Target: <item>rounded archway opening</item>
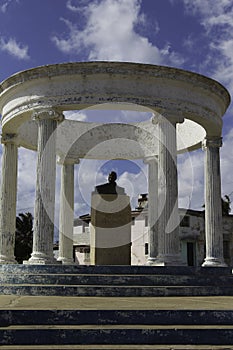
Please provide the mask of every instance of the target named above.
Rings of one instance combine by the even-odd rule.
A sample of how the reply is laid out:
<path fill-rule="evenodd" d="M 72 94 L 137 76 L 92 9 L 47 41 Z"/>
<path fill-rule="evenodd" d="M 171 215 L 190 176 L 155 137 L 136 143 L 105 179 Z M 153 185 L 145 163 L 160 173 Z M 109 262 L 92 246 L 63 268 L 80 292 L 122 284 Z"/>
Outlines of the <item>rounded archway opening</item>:
<path fill-rule="evenodd" d="M 92 106 L 82 110 L 71 110 L 63 112 L 66 119 L 69 120 L 85 122 L 89 122 L 106 124 L 111 123 L 122 123 L 126 124 L 131 123 L 145 122 L 153 117 L 153 111 L 148 108 L 139 105 L 128 103 L 105 103 Z"/>

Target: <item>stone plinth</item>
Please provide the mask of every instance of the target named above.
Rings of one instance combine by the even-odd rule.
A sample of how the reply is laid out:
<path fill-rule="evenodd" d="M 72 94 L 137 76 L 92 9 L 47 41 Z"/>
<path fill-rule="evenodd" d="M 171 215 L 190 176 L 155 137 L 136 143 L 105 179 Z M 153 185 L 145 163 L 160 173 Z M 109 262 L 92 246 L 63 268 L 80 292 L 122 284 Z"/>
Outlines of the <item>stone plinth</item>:
<path fill-rule="evenodd" d="M 131 265 L 131 216 L 130 199 L 127 195 L 103 194 L 92 193 L 91 224 L 91 255 L 90 260 L 92 265 Z"/>

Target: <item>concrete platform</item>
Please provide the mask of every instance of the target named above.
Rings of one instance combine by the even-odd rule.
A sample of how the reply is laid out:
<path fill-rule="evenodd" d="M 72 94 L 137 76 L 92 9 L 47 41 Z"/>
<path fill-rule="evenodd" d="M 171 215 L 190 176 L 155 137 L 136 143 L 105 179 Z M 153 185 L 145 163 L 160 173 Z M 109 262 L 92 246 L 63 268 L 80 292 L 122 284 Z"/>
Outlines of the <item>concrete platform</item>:
<path fill-rule="evenodd" d="M 72 310 L 76 309 L 81 310 L 157 310 L 233 310 L 233 296 L 199 297 L 131 297 L 127 298 L 103 297 L 69 297 L 47 296 L 32 296 L 0 295 L 0 309 L 9 310 L 21 309 L 22 310 Z"/>

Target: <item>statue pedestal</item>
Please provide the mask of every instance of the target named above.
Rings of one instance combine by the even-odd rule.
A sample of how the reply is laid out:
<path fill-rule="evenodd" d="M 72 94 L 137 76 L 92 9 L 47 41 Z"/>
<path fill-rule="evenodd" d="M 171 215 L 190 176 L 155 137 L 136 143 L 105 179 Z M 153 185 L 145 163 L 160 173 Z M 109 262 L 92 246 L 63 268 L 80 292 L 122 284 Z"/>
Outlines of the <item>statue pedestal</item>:
<path fill-rule="evenodd" d="M 131 213 L 130 200 L 129 196 L 120 194 L 104 194 L 92 193 L 91 212 L 91 242 L 90 259 L 92 265 L 131 265 Z"/>

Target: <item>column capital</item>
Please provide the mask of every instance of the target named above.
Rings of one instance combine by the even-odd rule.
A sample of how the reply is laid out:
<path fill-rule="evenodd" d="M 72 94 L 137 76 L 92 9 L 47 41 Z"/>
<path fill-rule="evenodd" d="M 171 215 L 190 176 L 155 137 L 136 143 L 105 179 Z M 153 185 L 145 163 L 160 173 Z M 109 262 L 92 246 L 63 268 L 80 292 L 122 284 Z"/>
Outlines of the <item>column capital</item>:
<path fill-rule="evenodd" d="M 159 109 L 154 115 L 152 118 L 152 123 L 155 124 L 169 122 L 174 125 L 178 123 L 183 123 L 184 121 L 183 113 L 181 112 L 173 112 L 169 110 L 161 109 Z"/>
<path fill-rule="evenodd" d="M 216 137 L 210 138 L 208 137 L 204 139 L 202 143 L 202 149 L 204 150 L 208 148 L 220 148 L 222 145 L 222 137 Z"/>
<path fill-rule="evenodd" d="M 34 111 L 32 115 L 32 119 L 36 121 L 41 120 L 54 120 L 58 122 L 62 122 L 64 120 L 64 116 L 62 112 L 53 108 L 46 108 L 42 109 L 34 110 Z"/>
<path fill-rule="evenodd" d="M 149 164 L 155 162 L 157 163 L 158 161 L 158 156 L 156 155 L 152 156 L 146 157 L 143 159 L 144 164 Z"/>
<path fill-rule="evenodd" d="M 80 163 L 80 159 L 76 158 L 67 157 L 59 155 L 57 158 L 57 164 L 62 165 L 71 165 L 78 164 Z"/>
<path fill-rule="evenodd" d="M 13 133 L 6 133 L 1 135 L 1 143 L 4 144 L 14 144 L 18 146 L 19 144 L 18 135 Z"/>

